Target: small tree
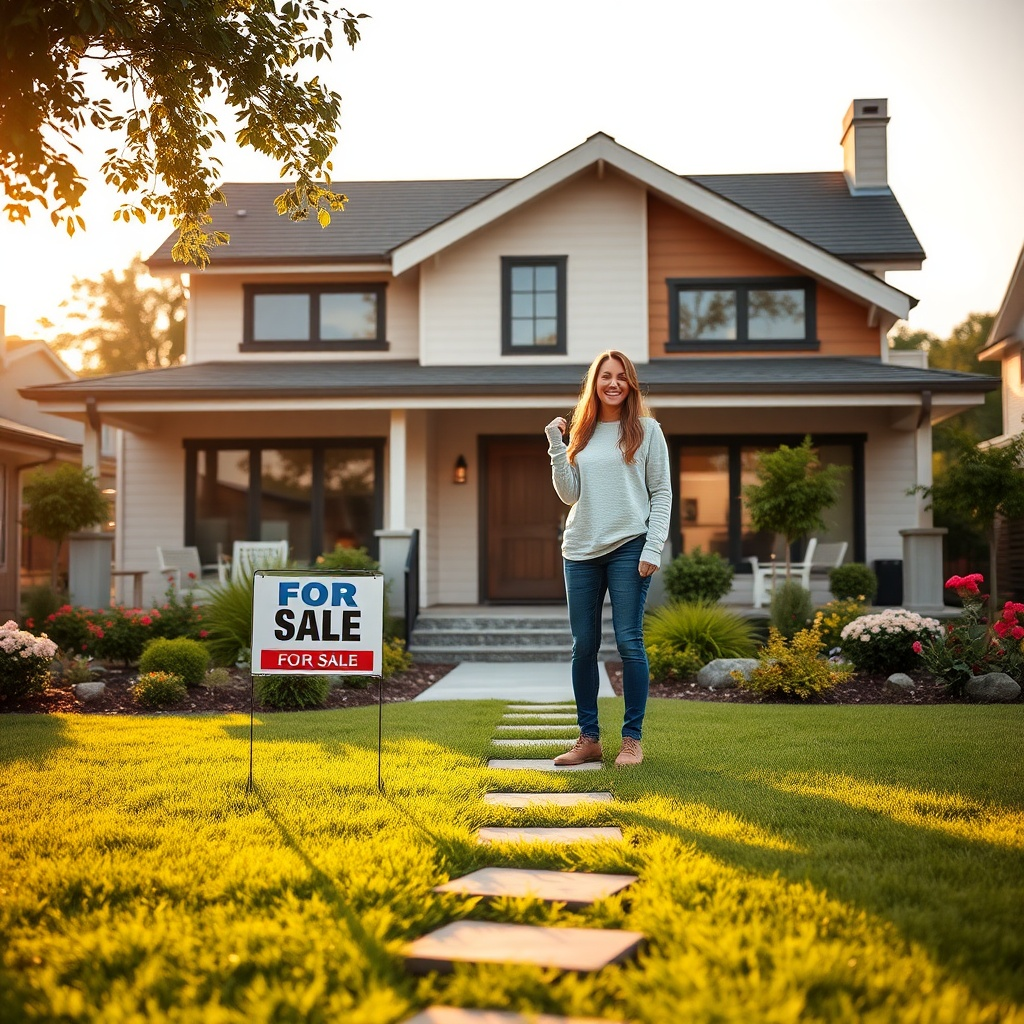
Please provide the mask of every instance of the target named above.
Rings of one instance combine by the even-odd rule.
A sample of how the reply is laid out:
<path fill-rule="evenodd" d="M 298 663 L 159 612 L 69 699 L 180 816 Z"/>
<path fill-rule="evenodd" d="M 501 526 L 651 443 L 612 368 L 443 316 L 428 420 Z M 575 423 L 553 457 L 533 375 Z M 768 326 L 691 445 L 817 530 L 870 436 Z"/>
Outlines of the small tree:
<path fill-rule="evenodd" d="M 757 530 L 782 534 L 786 541 L 786 577 L 790 577 L 790 544 L 815 529 L 823 531 L 827 528 L 820 514 L 837 502 L 845 467 L 822 465 L 808 435 L 799 446 L 792 448 L 784 444 L 775 450 L 759 451 L 756 455 L 756 474 L 760 482 L 743 488 L 743 497 Z"/>
<path fill-rule="evenodd" d="M 53 542 L 55 546 L 51 572 L 51 585 L 56 591 L 58 584 L 58 570 L 60 553 L 64 541 L 73 532 L 87 529 L 105 521 L 108 515 L 108 504 L 101 494 L 91 469 L 62 464 L 52 473 L 40 467 L 28 477 L 23 490 L 24 509 L 21 522 L 30 532 Z"/>
<path fill-rule="evenodd" d="M 930 487 L 916 488 L 932 501 L 929 506 L 942 518 L 972 524 L 984 532 L 988 542 L 991 591 L 990 607 L 994 609 L 998 595 L 998 581 L 996 563 L 996 520 L 1001 516 L 1012 520 L 1024 516 L 1024 435 L 1016 435 L 1006 446 L 979 448 L 971 435 L 959 433 L 952 437 L 952 459 Z"/>

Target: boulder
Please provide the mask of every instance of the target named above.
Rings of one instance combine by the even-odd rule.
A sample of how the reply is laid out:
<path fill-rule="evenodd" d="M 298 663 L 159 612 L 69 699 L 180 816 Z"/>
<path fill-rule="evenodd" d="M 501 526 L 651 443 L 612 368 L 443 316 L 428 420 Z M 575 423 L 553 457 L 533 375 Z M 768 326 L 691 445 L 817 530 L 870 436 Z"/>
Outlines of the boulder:
<path fill-rule="evenodd" d="M 79 700 L 86 701 L 98 698 L 105 692 L 106 684 L 101 681 L 93 681 L 76 684 L 72 687 L 74 694 Z"/>
<path fill-rule="evenodd" d="M 710 662 L 699 670 L 696 676 L 696 681 L 699 686 L 710 689 L 725 689 L 737 687 L 737 681 L 730 675 L 733 670 L 741 673 L 744 679 L 749 679 L 752 672 L 759 664 L 758 659 L 746 658 L 720 658 Z"/>
<path fill-rule="evenodd" d="M 984 703 L 998 703 L 1013 702 L 1019 698 L 1022 688 L 1009 676 L 1004 673 L 992 672 L 979 676 L 972 677 L 965 686 L 965 693 L 972 701 Z"/>
<path fill-rule="evenodd" d="M 896 693 L 905 693 L 914 691 L 916 687 L 913 679 L 904 673 L 894 673 L 887 678 L 883 688 L 888 691 Z"/>

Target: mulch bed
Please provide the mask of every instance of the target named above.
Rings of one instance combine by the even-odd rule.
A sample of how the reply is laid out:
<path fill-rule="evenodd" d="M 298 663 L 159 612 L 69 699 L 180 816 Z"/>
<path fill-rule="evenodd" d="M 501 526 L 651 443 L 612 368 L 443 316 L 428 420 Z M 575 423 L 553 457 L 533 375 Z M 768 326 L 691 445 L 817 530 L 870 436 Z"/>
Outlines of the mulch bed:
<path fill-rule="evenodd" d="M 105 693 L 88 701 L 81 701 L 65 686 L 52 687 L 40 694 L 13 700 L 0 700 L 0 713 L 129 715 L 161 713 L 138 706 L 128 690 L 137 677 L 137 670 L 110 666 L 99 678 L 106 683 Z M 228 683 L 214 687 L 191 687 L 183 703 L 165 709 L 163 713 L 248 713 L 250 706 L 250 673 L 231 668 Z M 412 669 L 385 682 L 383 686 L 383 702 L 392 703 L 410 700 L 444 676 L 453 665 L 415 665 Z M 378 684 L 374 680 L 367 688 L 358 688 L 344 684 L 332 686 L 324 707 L 329 709 L 356 707 L 378 703 Z M 279 709 L 263 707 L 257 701 L 256 710 L 263 714 L 275 712 Z"/>
<path fill-rule="evenodd" d="M 765 696 L 739 687 L 731 689 L 713 690 L 698 686 L 693 679 L 650 684 L 649 696 L 677 699 L 750 704 L 831 705 L 879 704 L 910 705 L 963 704 L 971 703 L 967 698 L 948 695 L 943 683 L 926 674 L 909 672 L 916 685 L 912 692 L 891 692 L 885 688 L 886 675 L 855 674 L 850 680 L 837 686 L 830 691 L 804 699 L 793 696 Z M 611 684 L 617 696 L 622 694 L 621 663 L 609 662 L 606 667 Z"/>

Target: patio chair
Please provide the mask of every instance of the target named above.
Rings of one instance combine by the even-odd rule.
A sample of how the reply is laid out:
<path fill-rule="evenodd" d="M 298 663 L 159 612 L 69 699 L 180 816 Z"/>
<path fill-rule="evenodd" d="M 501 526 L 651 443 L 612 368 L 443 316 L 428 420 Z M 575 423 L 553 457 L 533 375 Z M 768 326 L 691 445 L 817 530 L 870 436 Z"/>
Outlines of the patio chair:
<path fill-rule="evenodd" d="M 244 577 L 251 578 L 256 569 L 284 568 L 288 562 L 289 547 L 287 539 L 279 541 L 235 541 L 233 545 L 231 564 L 231 581 L 235 582 Z"/>
<path fill-rule="evenodd" d="M 756 555 L 746 559 L 752 565 L 753 587 L 753 608 L 761 608 L 768 599 L 776 581 L 786 577 L 786 567 L 784 559 L 777 559 L 772 563 L 767 565 L 760 563 Z M 809 580 L 818 540 L 812 537 L 808 541 L 803 560 L 790 563 L 790 578 L 800 583 L 805 589 L 809 589 Z"/>
<path fill-rule="evenodd" d="M 845 542 L 831 542 L 816 545 L 812 561 L 811 572 L 816 575 L 827 574 L 829 570 L 842 564 L 849 545 Z"/>
<path fill-rule="evenodd" d="M 177 548 L 158 546 L 156 549 L 160 574 L 171 582 L 176 593 L 181 594 L 190 591 L 196 600 L 201 600 L 208 595 L 211 586 L 226 582 L 226 568 L 222 563 L 208 564 L 201 564 L 198 547 L 192 546 Z"/>

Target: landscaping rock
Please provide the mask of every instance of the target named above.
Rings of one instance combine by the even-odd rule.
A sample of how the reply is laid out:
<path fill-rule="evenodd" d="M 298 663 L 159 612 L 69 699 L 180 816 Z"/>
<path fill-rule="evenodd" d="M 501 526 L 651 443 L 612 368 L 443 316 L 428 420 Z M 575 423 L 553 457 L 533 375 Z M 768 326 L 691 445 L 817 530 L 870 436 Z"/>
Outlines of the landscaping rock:
<path fill-rule="evenodd" d="M 76 684 L 72 688 L 75 695 L 79 700 L 88 701 L 102 696 L 106 689 L 106 683 L 102 681 L 94 681 Z"/>
<path fill-rule="evenodd" d="M 1019 698 L 1021 691 L 1021 686 L 1005 673 L 993 672 L 978 676 L 972 677 L 966 685 L 965 693 L 972 701 L 986 703 L 1013 702 Z"/>
<path fill-rule="evenodd" d="M 751 674 L 757 667 L 759 663 L 757 659 L 743 658 L 722 658 L 713 660 L 699 670 L 696 676 L 696 681 L 699 686 L 713 690 L 735 688 L 738 682 L 729 674 L 734 670 L 742 673 L 744 679 L 749 679 Z"/>
<path fill-rule="evenodd" d="M 892 692 L 899 693 L 912 692 L 915 688 L 915 684 L 913 679 L 904 673 L 894 673 L 887 678 L 884 684 L 885 689 Z"/>

